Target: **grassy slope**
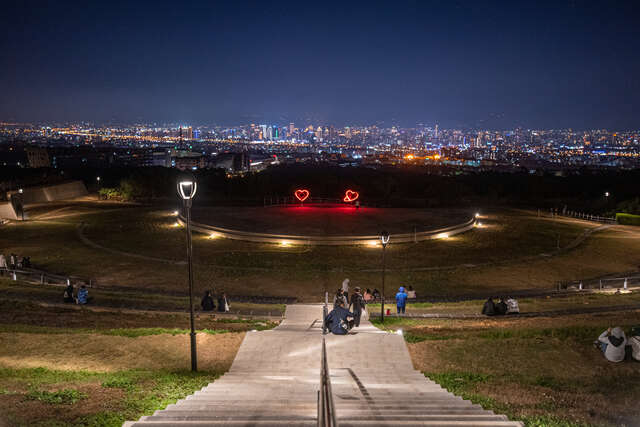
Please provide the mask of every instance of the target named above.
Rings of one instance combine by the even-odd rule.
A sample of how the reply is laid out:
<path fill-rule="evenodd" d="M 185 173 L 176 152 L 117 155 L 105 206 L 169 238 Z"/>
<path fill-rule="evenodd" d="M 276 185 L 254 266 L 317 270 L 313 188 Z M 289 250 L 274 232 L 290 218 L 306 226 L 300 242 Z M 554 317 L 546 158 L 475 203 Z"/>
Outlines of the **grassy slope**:
<path fill-rule="evenodd" d="M 184 328 L 188 323 L 185 315 L 149 314 L 125 314 L 113 312 L 99 313 L 49 307 L 39 307 L 25 303 L 18 305 L 2 300 L 0 304 L 0 425 L 34 426 L 120 426 L 124 421 L 137 419 L 192 393 L 215 379 L 229 368 L 243 338 L 245 330 L 273 327 L 273 323 L 239 319 L 231 321 L 202 316 L 197 320 L 200 373 L 194 374 L 189 371 L 189 353 L 188 336 Z"/>
<path fill-rule="evenodd" d="M 535 319 L 432 320 L 388 319 L 384 326 L 390 329 L 402 328 L 415 367 L 450 390 L 489 408 L 521 420 L 532 426 L 607 425 L 634 425 L 640 415 L 637 402 L 640 397 L 640 363 L 634 362 L 611 364 L 591 344 L 603 330 L 610 326 L 621 325 L 628 330 L 631 325 L 640 324 L 640 311 L 593 316 L 571 316 Z"/>
<path fill-rule="evenodd" d="M 562 248 L 593 225 L 584 222 L 554 221 L 514 211 L 491 212 L 482 222 L 487 226 L 446 240 L 389 246 L 387 252 L 389 272 L 387 282 L 391 288 L 411 284 L 422 294 L 453 294 L 473 291 L 481 288 L 504 289 L 508 288 L 553 287 L 556 281 L 579 279 L 613 272 L 637 269 L 640 262 L 640 239 L 612 230 L 594 234 L 584 245 L 564 255 L 533 260 L 524 258 L 551 252 L 556 248 L 558 235 Z M 97 278 L 98 282 L 157 288 L 174 289 L 186 286 L 186 266 L 176 263 L 146 260 L 85 246 L 77 237 L 77 225 L 85 223 L 84 234 L 93 242 L 115 251 L 145 255 L 177 262 L 184 260 L 184 229 L 172 226 L 174 219 L 168 212 L 148 208 L 132 207 L 113 210 L 101 210 L 51 220 L 9 225 L 0 229 L 0 245 L 4 251 L 29 254 L 35 264 L 54 272 Z M 358 247 L 282 247 L 209 238 L 195 234 L 194 245 L 196 288 L 198 293 L 208 288 L 240 294 L 296 296 L 302 299 L 317 299 L 325 289 L 332 290 L 347 276 L 356 284 L 365 287 L 379 287 L 380 279 L 380 267 L 380 249 Z M 464 264 L 476 264 L 499 263 L 465 269 Z M 444 266 L 450 269 L 425 270 Z"/>

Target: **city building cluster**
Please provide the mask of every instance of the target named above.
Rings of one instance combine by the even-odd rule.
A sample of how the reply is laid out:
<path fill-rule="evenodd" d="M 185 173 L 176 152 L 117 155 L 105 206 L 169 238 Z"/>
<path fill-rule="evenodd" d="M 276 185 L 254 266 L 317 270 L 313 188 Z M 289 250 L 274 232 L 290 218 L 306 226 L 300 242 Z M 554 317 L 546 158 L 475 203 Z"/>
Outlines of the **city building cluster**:
<path fill-rule="evenodd" d="M 412 128 L 368 126 L 348 126 L 306 125 L 298 127 L 293 123 L 281 125 L 251 124 L 237 127 L 168 125 L 97 126 L 86 123 L 59 125 L 39 125 L 19 123 L 0 123 L 0 149 L 2 165 L 24 167 L 48 167 L 60 169 L 80 167 L 140 167 L 159 166 L 190 170 L 209 168 L 223 168 L 230 174 L 241 174 L 250 171 L 259 171 L 271 165 L 282 163 L 331 163 L 343 166 L 428 166 L 441 173 L 464 170 L 539 171 L 564 171 L 581 168 L 636 168 L 640 166 L 640 131 L 613 132 L 606 130 L 575 131 L 571 129 L 549 130 L 516 129 L 504 131 L 473 129 L 442 129 L 437 125 L 418 125 Z"/>

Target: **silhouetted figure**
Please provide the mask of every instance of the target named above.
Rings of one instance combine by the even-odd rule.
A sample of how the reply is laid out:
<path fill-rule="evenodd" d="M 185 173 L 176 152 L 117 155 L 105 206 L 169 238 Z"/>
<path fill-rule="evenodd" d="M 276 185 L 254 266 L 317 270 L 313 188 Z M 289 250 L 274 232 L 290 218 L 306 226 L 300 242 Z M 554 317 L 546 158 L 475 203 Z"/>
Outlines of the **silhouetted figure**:
<path fill-rule="evenodd" d="M 63 302 L 66 303 L 71 303 L 75 302 L 74 296 L 73 293 L 73 285 L 70 284 L 69 283 L 65 289 L 63 296 Z"/>
<path fill-rule="evenodd" d="M 229 304 L 225 293 L 222 293 L 218 298 L 218 312 L 226 312 L 230 311 L 230 306 Z"/>
<path fill-rule="evenodd" d="M 360 292 L 360 288 L 356 287 L 353 294 L 351 298 L 351 302 L 349 306 L 350 311 L 353 306 L 352 312 L 354 315 L 354 323 L 355 327 L 359 327 L 360 323 L 361 316 L 366 304 L 363 297 Z"/>
<path fill-rule="evenodd" d="M 482 314 L 489 316 L 493 316 L 496 314 L 495 311 L 495 304 L 492 298 L 493 297 L 489 297 L 487 301 L 485 303 L 482 310 Z"/>
<path fill-rule="evenodd" d="M 504 315 L 508 312 L 508 307 L 505 301 L 504 302 L 504 298 L 500 298 L 500 302 L 495 305 L 495 314 L 498 315 Z"/>
<path fill-rule="evenodd" d="M 215 308 L 215 306 L 211 291 L 206 291 L 201 301 L 201 306 L 203 311 L 213 311 Z"/>

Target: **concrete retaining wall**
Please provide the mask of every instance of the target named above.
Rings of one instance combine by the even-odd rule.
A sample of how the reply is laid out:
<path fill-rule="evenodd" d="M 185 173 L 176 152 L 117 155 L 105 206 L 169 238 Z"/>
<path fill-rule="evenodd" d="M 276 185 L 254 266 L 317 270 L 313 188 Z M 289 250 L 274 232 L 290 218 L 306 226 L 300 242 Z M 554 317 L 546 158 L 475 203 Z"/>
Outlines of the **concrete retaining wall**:
<path fill-rule="evenodd" d="M 83 182 L 81 181 L 73 181 L 56 185 L 38 187 L 24 188 L 23 193 L 23 204 L 40 203 L 61 200 L 71 199 L 79 197 L 86 196 L 88 192 Z M 11 196 L 17 191 L 13 191 L 8 194 Z"/>
<path fill-rule="evenodd" d="M 204 224 L 192 222 L 192 230 L 210 235 L 214 237 L 222 237 L 235 240 L 264 243 L 302 245 L 365 245 L 372 246 L 381 244 L 379 235 L 341 236 L 313 236 L 281 235 L 261 233 L 256 233 L 222 228 Z M 390 235 L 390 242 L 395 243 L 408 243 L 434 239 L 442 239 L 471 230 L 476 226 L 476 219 L 472 218 L 466 222 L 448 227 L 416 233 L 394 234 Z M 178 222 L 183 225 L 186 221 L 184 217 L 178 216 Z"/>
<path fill-rule="evenodd" d="M 8 202 L 4 203 L 0 203 L 0 218 L 5 219 L 17 220 L 18 218 L 17 214 L 11 202 Z"/>

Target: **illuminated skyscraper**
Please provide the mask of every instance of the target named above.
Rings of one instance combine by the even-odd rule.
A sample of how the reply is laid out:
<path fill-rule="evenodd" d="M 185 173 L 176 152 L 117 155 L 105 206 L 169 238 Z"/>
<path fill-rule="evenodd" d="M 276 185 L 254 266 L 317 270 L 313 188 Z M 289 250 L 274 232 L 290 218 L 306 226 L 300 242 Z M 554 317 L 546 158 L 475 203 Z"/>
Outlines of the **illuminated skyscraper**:
<path fill-rule="evenodd" d="M 294 123 L 289 123 L 289 128 L 288 133 L 289 131 L 289 136 L 292 136 L 294 133 Z"/>

